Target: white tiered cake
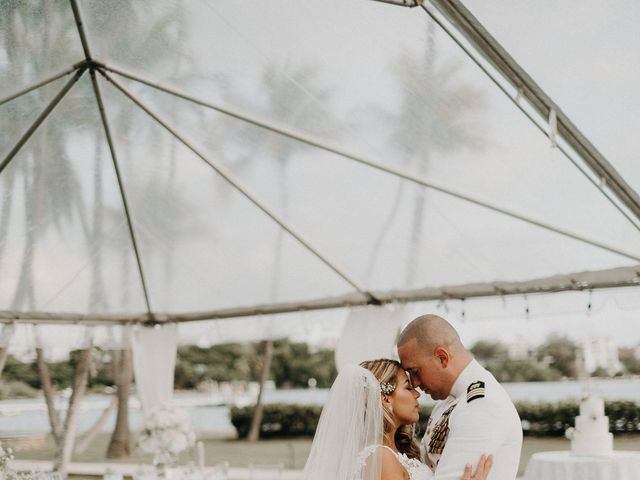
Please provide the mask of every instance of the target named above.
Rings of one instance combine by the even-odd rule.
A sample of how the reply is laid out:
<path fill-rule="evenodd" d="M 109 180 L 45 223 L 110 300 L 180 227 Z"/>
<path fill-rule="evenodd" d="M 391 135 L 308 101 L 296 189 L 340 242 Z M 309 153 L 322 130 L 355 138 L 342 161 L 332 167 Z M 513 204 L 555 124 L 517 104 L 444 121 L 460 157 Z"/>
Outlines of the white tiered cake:
<path fill-rule="evenodd" d="M 580 415 L 575 418 L 575 428 L 571 440 L 571 453 L 574 455 L 610 455 L 613 451 L 613 436 L 609 431 L 609 422 L 608 417 L 604 415 L 604 400 L 594 397 L 588 397 L 581 402 L 580 407 Z"/>

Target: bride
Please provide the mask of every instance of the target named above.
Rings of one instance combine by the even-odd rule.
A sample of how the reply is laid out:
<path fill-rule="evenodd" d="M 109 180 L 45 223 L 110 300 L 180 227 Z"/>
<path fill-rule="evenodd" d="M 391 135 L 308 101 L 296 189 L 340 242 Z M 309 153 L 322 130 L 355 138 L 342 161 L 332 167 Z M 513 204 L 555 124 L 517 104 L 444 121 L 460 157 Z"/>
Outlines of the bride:
<path fill-rule="evenodd" d="M 434 475 L 430 469 L 419 460 L 420 454 L 414 432 L 414 425 L 419 416 L 418 393 L 412 386 L 406 373 L 396 360 L 380 359 L 346 367 L 341 370 L 330 391 L 328 399 L 323 409 L 303 475 L 304 480 L 430 480 Z M 460 480 L 485 480 L 492 464 L 492 456 L 482 456 L 474 473 L 468 464 Z"/>

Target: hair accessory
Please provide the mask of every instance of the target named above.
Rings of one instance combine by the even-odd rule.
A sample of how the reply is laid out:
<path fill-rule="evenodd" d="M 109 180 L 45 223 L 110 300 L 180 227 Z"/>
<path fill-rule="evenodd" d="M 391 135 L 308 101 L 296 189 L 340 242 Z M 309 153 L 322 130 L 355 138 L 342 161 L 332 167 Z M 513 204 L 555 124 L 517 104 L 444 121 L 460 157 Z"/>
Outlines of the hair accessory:
<path fill-rule="evenodd" d="M 380 388 L 381 392 L 385 395 L 391 395 L 395 390 L 395 385 L 388 383 L 380 382 Z"/>

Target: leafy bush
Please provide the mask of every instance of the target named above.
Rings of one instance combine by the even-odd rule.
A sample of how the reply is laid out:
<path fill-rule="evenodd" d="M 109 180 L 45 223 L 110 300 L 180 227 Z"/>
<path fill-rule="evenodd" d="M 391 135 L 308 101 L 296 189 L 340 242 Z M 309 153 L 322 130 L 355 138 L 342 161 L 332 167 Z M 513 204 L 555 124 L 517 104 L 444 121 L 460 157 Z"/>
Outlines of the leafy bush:
<path fill-rule="evenodd" d="M 576 403 L 568 402 L 562 402 L 557 404 L 545 403 L 534 404 L 522 402 L 515 405 L 522 420 L 524 434 L 530 436 L 563 436 L 566 429 L 575 425 L 575 417 L 579 414 L 579 408 Z M 629 401 L 614 401 L 605 403 L 605 413 L 609 418 L 609 428 L 612 433 L 633 433 L 640 434 L 640 404 Z"/>
<path fill-rule="evenodd" d="M 8 382 L 0 381 L 0 400 L 26 398 L 35 398 L 38 396 L 39 392 L 28 384 L 20 381 L 10 381 Z"/>
<path fill-rule="evenodd" d="M 314 435 L 322 408 L 321 406 L 280 404 L 269 404 L 264 406 L 260 437 L 266 438 L 310 437 Z M 238 438 L 245 438 L 249 433 L 254 407 L 232 407 L 231 412 L 231 421 L 238 433 Z"/>
<path fill-rule="evenodd" d="M 564 436 L 565 430 L 575 425 L 575 418 L 579 412 L 579 407 L 575 402 L 539 403 L 517 402 L 516 407 L 520 415 L 524 436 Z M 262 438 L 309 437 L 314 435 L 322 407 L 313 406 L 282 404 L 270 404 L 265 406 L 261 433 Z M 640 403 L 628 401 L 606 402 L 605 413 L 609 418 L 610 430 L 613 434 L 627 433 L 640 434 Z M 231 412 L 231 421 L 238 433 L 238 438 L 246 438 L 250 428 L 254 407 L 232 407 Z M 416 432 L 419 437 L 424 433 L 431 408 L 423 406 L 420 412 L 420 419 L 416 426 Z"/>

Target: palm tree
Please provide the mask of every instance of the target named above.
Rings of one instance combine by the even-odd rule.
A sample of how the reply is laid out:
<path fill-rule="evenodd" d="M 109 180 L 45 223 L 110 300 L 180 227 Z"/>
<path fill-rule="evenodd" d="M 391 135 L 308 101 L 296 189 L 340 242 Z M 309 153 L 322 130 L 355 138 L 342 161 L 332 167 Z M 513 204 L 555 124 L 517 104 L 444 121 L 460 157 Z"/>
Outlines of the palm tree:
<path fill-rule="evenodd" d="M 429 19 L 424 55 L 416 55 L 406 52 L 401 55 L 393 70 L 402 88 L 403 96 L 395 114 L 386 114 L 387 119 L 396 127 L 390 138 L 391 145 L 400 151 L 403 168 L 413 171 L 420 177 L 425 177 L 433 154 L 468 148 L 480 149 L 483 145 L 482 131 L 477 115 L 485 106 L 483 92 L 459 80 L 461 64 L 451 62 L 438 64 L 435 39 L 435 24 Z M 415 287 L 416 270 L 420 263 L 420 244 L 423 233 L 423 221 L 425 209 L 425 188 L 415 185 L 415 192 L 405 278 L 405 287 Z M 397 213 L 407 182 L 400 178 L 394 199 L 372 250 L 368 269 L 367 278 L 371 278 L 377 255 L 391 224 Z M 458 99 L 457 108 L 453 109 L 449 105 L 452 99 Z M 428 96 L 426 104 L 424 98 L 425 92 Z"/>
<path fill-rule="evenodd" d="M 259 90 L 252 99 L 237 96 L 230 98 L 233 104 L 250 106 L 255 112 L 277 124 L 298 126 L 304 124 L 310 133 L 316 133 L 320 125 L 330 125 L 322 133 L 337 132 L 337 121 L 317 105 L 329 102 L 331 95 L 331 90 L 319 84 L 319 72 L 314 66 L 301 66 L 292 70 L 272 63 L 264 67 L 259 84 Z M 280 210 L 282 218 L 287 218 L 289 204 L 287 182 L 288 165 L 291 159 L 309 147 L 285 138 L 269 130 L 252 127 L 244 127 L 235 137 L 241 139 L 247 150 L 236 159 L 241 166 L 261 156 L 270 156 L 276 160 L 278 168 L 278 190 L 280 194 Z M 259 437 L 262 419 L 264 383 L 268 380 L 273 349 L 273 340 L 269 339 L 264 342 L 264 348 L 262 356 L 259 391 L 248 437 L 249 441 L 256 441 Z M 280 228 L 277 233 L 270 297 L 273 302 L 279 300 L 279 286 L 282 264 L 284 230 Z"/>

